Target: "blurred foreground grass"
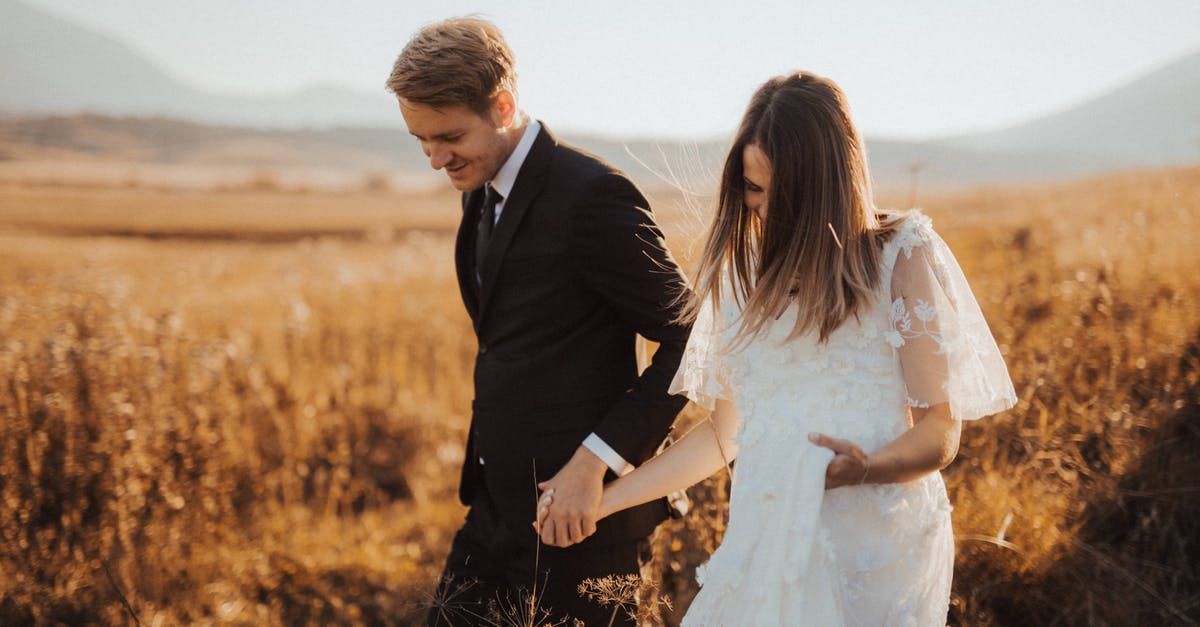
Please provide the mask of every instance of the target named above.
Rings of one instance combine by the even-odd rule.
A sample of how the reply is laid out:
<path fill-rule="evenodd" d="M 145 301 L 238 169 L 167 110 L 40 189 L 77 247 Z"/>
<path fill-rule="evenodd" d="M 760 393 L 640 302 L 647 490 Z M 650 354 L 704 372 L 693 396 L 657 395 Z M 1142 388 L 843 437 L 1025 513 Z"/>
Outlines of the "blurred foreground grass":
<path fill-rule="evenodd" d="M 143 624 L 407 624 L 419 621 L 462 512 L 455 495 L 469 404 L 474 340 L 453 279 L 451 250 L 457 207 L 452 198 L 268 192 L 175 194 L 160 190 L 9 187 L 0 193 L 0 623 L 126 623 L 130 607 Z M 1022 402 L 1010 412 L 966 427 L 959 459 L 947 471 L 959 548 L 951 622 L 957 624 L 1195 624 L 1200 609 L 1200 307 L 1200 168 L 1122 175 L 1058 186 L 988 189 L 931 199 L 925 207 L 961 261 L 1008 362 Z M 660 528 L 646 575 L 674 604 L 658 608 L 652 622 L 676 624 L 696 589 L 691 576 L 715 546 L 724 528 L 726 478 L 719 475 L 693 490 L 693 512 Z M 686 258 L 699 218 L 658 203 L 674 249 Z"/>

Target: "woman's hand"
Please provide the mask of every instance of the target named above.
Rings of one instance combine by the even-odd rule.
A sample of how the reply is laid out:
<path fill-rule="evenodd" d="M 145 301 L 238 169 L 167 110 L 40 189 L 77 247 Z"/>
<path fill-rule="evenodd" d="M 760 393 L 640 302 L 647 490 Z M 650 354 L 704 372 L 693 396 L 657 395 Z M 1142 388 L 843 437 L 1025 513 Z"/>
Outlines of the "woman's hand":
<path fill-rule="evenodd" d="M 608 468 L 604 462 L 582 444 L 567 464 L 550 479 L 536 485 L 544 494 L 539 500 L 538 514 L 539 522 L 537 526 L 542 543 L 564 548 L 581 542 L 596 532 L 596 511 L 600 502 L 604 475 Z M 543 503 L 546 494 L 550 495 L 554 505 L 553 509 L 548 507 L 549 503 Z"/>
<path fill-rule="evenodd" d="M 536 520 L 532 523 L 533 527 L 539 536 L 541 536 L 543 525 L 548 517 L 550 509 L 553 503 L 554 488 L 548 488 L 542 492 L 538 502 Z"/>
<path fill-rule="evenodd" d="M 830 437 L 820 433 L 809 433 L 809 440 L 815 444 L 832 450 L 836 455 L 827 466 L 825 488 L 830 489 L 847 485 L 903 483 L 919 479 L 946 466 L 954 459 L 958 449 L 962 422 L 953 418 L 948 403 L 940 403 L 927 408 L 910 408 L 914 425 L 898 437 L 868 454 L 855 442 Z"/>
<path fill-rule="evenodd" d="M 825 484 L 827 490 L 849 485 L 860 485 L 867 481 L 870 470 L 870 458 L 858 444 L 848 440 L 834 438 L 820 433 L 810 433 L 808 437 L 811 442 L 834 451 L 835 456 L 827 466 Z"/>
<path fill-rule="evenodd" d="M 542 495 L 538 502 L 538 507 L 537 520 L 532 524 L 535 531 L 540 535 L 553 507 L 555 490 L 554 488 L 548 488 Z M 612 501 L 611 491 L 605 488 L 601 501 L 596 519 L 598 521 L 617 511 Z M 570 546 L 575 543 L 569 543 L 562 546 Z"/>

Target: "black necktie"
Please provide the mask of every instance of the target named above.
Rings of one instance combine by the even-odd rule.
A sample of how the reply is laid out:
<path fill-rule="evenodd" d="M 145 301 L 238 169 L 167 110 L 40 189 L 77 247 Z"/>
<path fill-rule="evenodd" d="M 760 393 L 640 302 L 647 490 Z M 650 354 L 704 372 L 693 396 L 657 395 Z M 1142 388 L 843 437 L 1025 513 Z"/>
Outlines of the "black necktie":
<path fill-rule="evenodd" d="M 481 283 L 483 263 L 495 222 L 495 209 L 497 205 L 503 198 L 490 184 L 486 184 L 484 198 L 477 227 L 475 254 L 476 276 L 477 282 Z"/>

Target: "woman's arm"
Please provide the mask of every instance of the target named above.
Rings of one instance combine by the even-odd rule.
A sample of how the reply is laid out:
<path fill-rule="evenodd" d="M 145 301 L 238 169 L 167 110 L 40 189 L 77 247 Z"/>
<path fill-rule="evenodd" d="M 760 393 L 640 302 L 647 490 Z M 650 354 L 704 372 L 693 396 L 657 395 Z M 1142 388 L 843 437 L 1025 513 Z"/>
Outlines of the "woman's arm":
<path fill-rule="evenodd" d="M 597 520 L 616 512 L 651 501 L 692 485 L 710 476 L 737 456 L 737 447 L 733 440 L 738 427 L 739 416 L 732 403 L 719 398 L 708 419 L 694 426 L 684 437 L 638 468 L 605 486 L 598 512 Z M 540 532 L 542 523 L 553 506 L 553 493 L 547 492 L 542 498 L 535 527 Z"/>
<path fill-rule="evenodd" d="M 606 485 L 599 511 L 600 518 L 621 510 L 648 502 L 693 485 L 710 476 L 736 457 L 738 448 L 734 441 L 740 417 L 730 401 L 718 399 L 709 419 L 694 426 L 685 436 L 658 455 L 628 474 Z"/>
<path fill-rule="evenodd" d="M 911 408 L 915 425 L 897 438 L 868 455 L 854 442 L 834 438 L 818 433 L 810 434 L 810 440 L 837 453 L 826 470 L 826 489 L 865 483 L 900 483 L 910 481 L 944 468 L 956 457 L 962 424 L 950 414 L 949 403 L 940 403 L 927 408 Z"/>

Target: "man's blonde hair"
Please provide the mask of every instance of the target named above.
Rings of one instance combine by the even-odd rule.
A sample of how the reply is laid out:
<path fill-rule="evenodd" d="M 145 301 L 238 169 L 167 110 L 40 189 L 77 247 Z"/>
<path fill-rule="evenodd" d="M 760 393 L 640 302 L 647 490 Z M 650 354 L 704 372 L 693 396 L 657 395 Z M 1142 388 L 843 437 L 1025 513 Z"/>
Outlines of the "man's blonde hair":
<path fill-rule="evenodd" d="M 459 17 L 427 25 L 415 34 L 399 55 L 386 84 L 389 91 L 409 102 L 437 108 L 462 104 L 482 115 L 489 110 L 494 96 L 506 89 L 516 95 L 516 79 L 515 58 L 499 29 L 489 21 L 475 17 Z"/>

